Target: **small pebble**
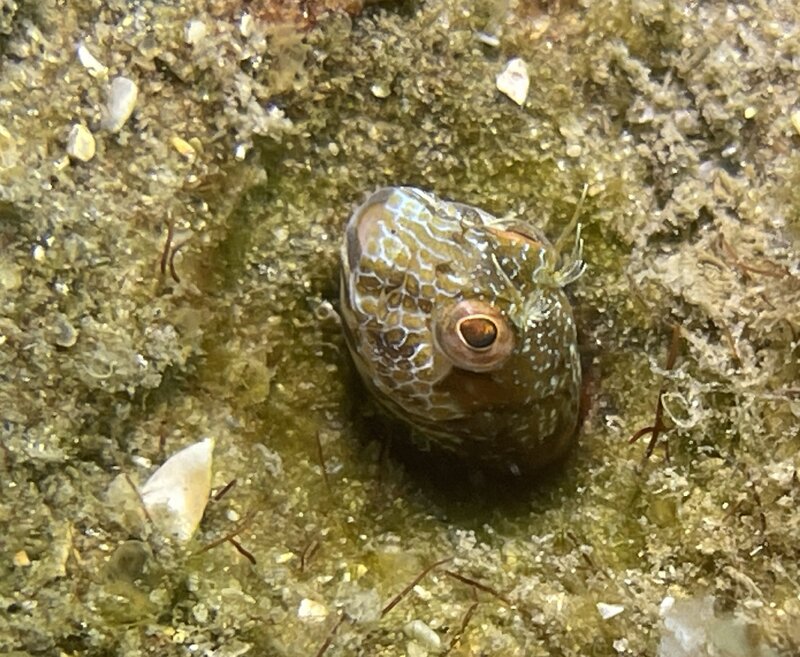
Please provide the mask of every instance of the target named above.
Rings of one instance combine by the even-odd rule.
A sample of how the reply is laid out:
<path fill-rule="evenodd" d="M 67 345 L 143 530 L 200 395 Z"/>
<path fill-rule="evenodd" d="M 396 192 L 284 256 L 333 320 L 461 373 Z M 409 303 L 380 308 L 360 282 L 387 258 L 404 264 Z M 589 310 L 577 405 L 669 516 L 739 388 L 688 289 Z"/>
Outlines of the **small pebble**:
<path fill-rule="evenodd" d="M 629 653 L 629 642 L 627 638 L 622 638 L 613 641 L 612 646 L 617 653 Z"/>
<path fill-rule="evenodd" d="M 421 620 L 413 620 L 406 624 L 403 629 L 407 635 L 429 649 L 437 651 L 441 649 L 441 639 L 437 633 L 424 622 Z"/>
<path fill-rule="evenodd" d="M 187 44 L 191 45 L 195 45 L 201 42 L 206 35 L 207 29 L 203 21 L 198 19 L 191 19 L 186 25 L 184 32 L 184 39 Z"/>
<path fill-rule="evenodd" d="M 406 648 L 406 653 L 405 657 L 429 657 L 429 650 L 424 646 L 414 641 L 410 641 Z"/>
<path fill-rule="evenodd" d="M 13 564 L 18 567 L 27 567 L 31 565 L 30 559 L 24 549 L 14 553 L 13 560 Z"/>
<path fill-rule="evenodd" d="M 133 464 L 141 468 L 148 470 L 152 468 L 152 461 L 148 458 L 144 456 L 140 455 L 133 455 L 129 458 Z"/>
<path fill-rule="evenodd" d="M 295 554 L 291 552 L 285 552 L 277 555 L 275 559 L 275 563 L 280 564 L 284 564 L 296 558 Z"/>
<path fill-rule="evenodd" d="M 252 17 L 249 13 L 245 13 L 241 16 L 239 27 L 240 33 L 243 37 L 247 38 L 252 35 L 254 26 L 254 22 Z"/>
<path fill-rule="evenodd" d="M 207 606 L 202 603 L 198 603 L 193 607 L 192 612 L 195 619 L 199 624 L 204 625 L 207 623 L 209 615 L 209 610 Z"/>
<path fill-rule="evenodd" d="M 791 122 L 797 133 L 800 134 L 800 110 L 792 113 L 790 117 Z"/>
<path fill-rule="evenodd" d="M 54 171 L 58 172 L 62 171 L 66 169 L 70 166 L 70 156 L 66 153 L 60 157 L 57 157 L 53 162 Z"/>
<path fill-rule="evenodd" d="M 178 153 L 188 160 L 192 160 L 195 158 L 196 154 L 195 148 L 190 143 L 178 136 L 174 136 L 170 139 L 172 145 Z"/>
<path fill-rule="evenodd" d="M 751 106 L 747 107 L 744 111 L 744 115 L 745 119 L 749 120 L 755 117 L 757 113 L 757 109 Z"/>
<path fill-rule="evenodd" d="M 9 255 L 0 260 L 0 290 L 11 292 L 17 290 L 22 286 L 23 278 L 23 268 L 14 262 L 10 260 Z"/>
<path fill-rule="evenodd" d="M 152 552 L 146 543 L 136 540 L 129 540 L 120 544 L 114 551 L 105 565 L 105 575 L 110 579 L 117 581 L 125 581 L 133 583 L 144 575 L 148 562 L 152 557 Z"/>
<path fill-rule="evenodd" d="M 138 96 L 138 88 L 135 82 L 128 78 L 121 76 L 112 80 L 109 91 L 108 100 L 106 109 L 107 113 L 103 122 L 103 127 L 113 132 L 118 132 L 130 117 L 135 107 Z"/>
<path fill-rule="evenodd" d="M 388 84 L 381 83 L 376 83 L 371 85 L 370 90 L 373 95 L 377 98 L 382 99 L 387 98 L 391 94 L 391 90 Z"/>
<path fill-rule="evenodd" d="M 430 601 L 434 595 L 430 591 L 419 585 L 413 587 L 414 592 L 422 601 Z"/>
<path fill-rule="evenodd" d="M 566 152 L 567 156 L 572 158 L 576 158 L 580 156 L 582 151 L 581 146 L 576 144 L 572 144 L 566 147 Z"/>
<path fill-rule="evenodd" d="M 53 340 L 56 345 L 65 348 L 69 348 L 75 345 L 78 339 L 79 331 L 73 326 L 65 315 L 59 314 L 54 323 L 54 336 Z"/>
<path fill-rule="evenodd" d="M 625 610 L 624 606 L 617 604 L 610 604 L 601 602 L 597 602 L 596 607 L 602 619 L 607 620 L 612 618 L 620 614 Z"/>
<path fill-rule="evenodd" d="M 322 621 L 328 616 L 328 610 L 326 606 L 309 598 L 303 598 L 300 603 L 297 614 L 299 618 L 303 618 L 316 621 Z"/>
<path fill-rule="evenodd" d="M 70 157 L 83 162 L 88 162 L 94 157 L 96 150 L 96 145 L 95 140 L 91 132 L 83 124 L 74 124 L 68 136 L 66 150 Z"/>
<path fill-rule="evenodd" d="M 530 82 L 526 63 L 520 58 L 514 58 L 509 61 L 503 71 L 497 75 L 496 84 L 498 90 L 520 106 L 524 105 L 528 93 Z"/>
<path fill-rule="evenodd" d="M 496 48 L 500 46 L 500 40 L 498 36 L 485 32 L 479 32 L 475 34 L 479 41 L 485 45 Z"/>
<path fill-rule="evenodd" d="M 10 168 L 16 165 L 19 158 L 19 152 L 17 148 L 16 141 L 14 137 L 4 126 L 0 125 L 0 169 Z"/>

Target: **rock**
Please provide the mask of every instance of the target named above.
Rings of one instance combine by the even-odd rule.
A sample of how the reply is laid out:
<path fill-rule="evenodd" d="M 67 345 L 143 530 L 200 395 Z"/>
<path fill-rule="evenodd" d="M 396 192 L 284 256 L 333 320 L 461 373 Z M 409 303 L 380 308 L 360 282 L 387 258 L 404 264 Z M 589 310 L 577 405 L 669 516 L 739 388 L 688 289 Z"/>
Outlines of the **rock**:
<path fill-rule="evenodd" d="M 83 162 L 88 162 L 95 156 L 96 146 L 95 140 L 91 132 L 83 124 L 74 124 L 68 136 L 66 150 L 70 157 Z"/>

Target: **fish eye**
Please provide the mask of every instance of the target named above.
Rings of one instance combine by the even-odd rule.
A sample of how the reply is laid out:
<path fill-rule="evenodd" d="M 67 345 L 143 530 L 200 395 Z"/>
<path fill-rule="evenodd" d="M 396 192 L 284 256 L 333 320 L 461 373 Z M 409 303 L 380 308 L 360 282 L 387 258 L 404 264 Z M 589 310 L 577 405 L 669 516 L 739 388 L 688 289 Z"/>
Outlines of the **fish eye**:
<path fill-rule="evenodd" d="M 434 319 L 434 336 L 435 344 L 456 367 L 475 372 L 485 372 L 498 369 L 502 366 L 513 351 L 515 343 L 514 331 L 500 310 L 489 303 L 475 299 L 464 299 L 447 308 Z"/>
<path fill-rule="evenodd" d="M 497 326 L 491 318 L 484 315 L 472 315 L 460 319 L 457 324 L 457 330 L 462 340 L 470 347 L 477 350 L 482 350 L 490 348 L 497 338 L 498 331 Z"/>

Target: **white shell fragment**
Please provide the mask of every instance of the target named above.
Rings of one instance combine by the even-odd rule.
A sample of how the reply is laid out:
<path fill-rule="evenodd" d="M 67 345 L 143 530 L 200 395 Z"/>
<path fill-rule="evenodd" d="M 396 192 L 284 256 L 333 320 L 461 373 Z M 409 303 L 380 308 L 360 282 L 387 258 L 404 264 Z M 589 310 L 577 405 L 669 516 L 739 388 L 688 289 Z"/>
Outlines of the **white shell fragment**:
<path fill-rule="evenodd" d="M 93 77 L 101 77 L 106 75 L 109 69 L 95 57 L 83 43 L 78 46 L 77 53 L 80 62 Z"/>
<path fill-rule="evenodd" d="M 490 47 L 496 48 L 500 46 L 500 38 L 493 34 L 486 32 L 477 32 L 476 35 L 478 41 Z"/>
<path fill-rule="evenodd" d="M 622 613 L 625 609 L 623 605 L 597 602 L 596 607 L 602 619 L 607 620 L 612 618 Z"/>
<path fill-rule="evenodd" d="M 297 614 L 299 618 L 302 618 L 315 621 L 322 621 L 328 616 L 328 610 L 326 606 L 309 598 L 303 598 L 299 605 Z"/>
<path fill-rule="evenodd" d="M 160 531 L 175 538 L 181 542 L 188 542 L 199 525 L 209 498 L 211 486 L 211 470 L 214 441 L 208 438 L 189 446 L 176 453 L 160 466 L 141 488 L 140 492 L 143 504 L 153 522 Z"/>
<path fill-rule="evenodd" d="M 403 629 L 407 636 L 415 640 L 428 649 L 436 651 L 440 650 L 442 646 L 441 639 L 437 633 L 422 620 L 417 619 L 409 622 L 405 625 Z"/>
<path fill-rule="evenodd" d="M 524 105 L 528 93 L 530 82 L 526 63 L 520 58 L 514 58 L 509 61 L 503 71 L 496 76 L 496 85 L 498 90 L 520 106 Z"/>
<path fill-rule="evenodd" d="M 96 148 L 95 140 L 88 128 L 81 124 L 74 124 L 68 136 L 66 149 L 69 156 L 83 162 L 87 162 L 93 158 L 95 154 Z"/>
<path fill-rule="evenodd" d="M 130 117 L 135 107 L 138 96 L 138 88 L 134 80 L 120 76 L 113 79 L 110 86 L 106 110 L 106 114 L 103 121 L 103 127 L 113 132 L 118 132 Z"/>

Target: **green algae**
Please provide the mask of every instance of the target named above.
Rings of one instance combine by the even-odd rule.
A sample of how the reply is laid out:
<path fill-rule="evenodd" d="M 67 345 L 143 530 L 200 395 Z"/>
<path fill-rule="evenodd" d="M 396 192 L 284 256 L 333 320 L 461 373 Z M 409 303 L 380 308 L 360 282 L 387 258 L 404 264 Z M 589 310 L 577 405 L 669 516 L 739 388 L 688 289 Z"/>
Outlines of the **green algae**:
<path fill-rule="evenodd" d="M 798 399 L 797 135 L 789 118 L 797 95 L 798 13 L 791 2 L 685 8 L 680 2 L 572 3 L 556 16 L 503 3 L 430 2 L 396 13 L 378 6 L 355 18 L 329 16 L 306 35 L 268 25 L 243 36 L 236 10 L 217 16 L 200 3 L 115 2 L 44 3 L 12 14 L 4 52 L 0 114 L 0 234 L 2 467 L 0 651 L 24 654 L 316 654 L 342 612 L 348 614 L 325 654 L 402 655 L 435 652 L 402 631 L 408 620 L 423 620 L 456 655 L 656 654 L 664 630 L 657 611 L 664 597 L 715 597 L 719 613 L 734 612 L 757 638 L 750 654 L 793 654 L 800 645 L 797 497 Z M 592 401 L 579 444 L 561 469 L 533 488 L 492 491 L 453 466 L 450 478 L 401 449 L 384 455 L 380 443 L 396 430 L 376 416 L 355 381 L 327 303 L 335 302 L 339 232 L 351 208 L 379 184 L 413 184 L 494 212 L 532 212 L 553 238 L 568 221 L 585 182 L 591 187 L 582 218 L 589 272 L 573 289 L 589 358 Z M 215 486 L 238 482 L 223 499 L 210 504 L 197 538 L 183 550 L 106 501 L 113 477 L 121 471 L 140 482 L 172 452 L 207 435 L 216 437 Z M 107 80 L 90 76 L 73 54 L 80 40 L 115 74 L 133 75 L 141 91 L 135 115 L 116 137 L 98 129 Z M 626 439 L 648 423 L 661 385 L 667 395 L 669 463 L 660 449 L 642 465 L 643 445 Z M 495 90 L 494 77 L 514 55 L 526 60 L 533 83 L 523 109 Z M 70 162 L 63 153 L 69 126 L 79 120 L 95 132 L 99 153 L 88 163 Z M 452 556 L 384 617 L 383 607 L 431 562 Z M 159 267 L 169 222 L 176 226 L 176 281 Z M 683 338 L 677 366 L 665 372 L 668 322 L 680 323 Z M 194 18 L 207 25 L 205 43 L 185 44 L 183 27 Z M 203 144 L 191 160 L 169 145 L 175 135 Z M 255 565 L 226 542 L 201 553 L 200 549 L 233 532 Z M 304 598 L 329 612 L 324 620 L 298 616 Z M 596 603 L 621 604 L 623 613 L 603 620 Z M 71 347 L 58 344 L 64 321 L 77 332 Z M 499 48 L 475 38 L 482 31 L 500 34 Z M 483 584 L 482 591 L 445 573 L 445 568 Z M 392 92 L 383 99 L 372 93 L 374 83 Z"/>

